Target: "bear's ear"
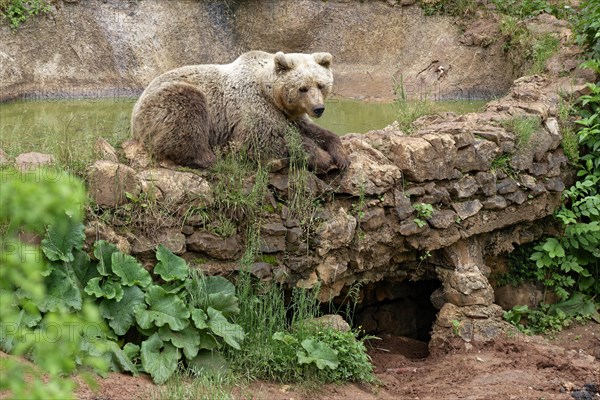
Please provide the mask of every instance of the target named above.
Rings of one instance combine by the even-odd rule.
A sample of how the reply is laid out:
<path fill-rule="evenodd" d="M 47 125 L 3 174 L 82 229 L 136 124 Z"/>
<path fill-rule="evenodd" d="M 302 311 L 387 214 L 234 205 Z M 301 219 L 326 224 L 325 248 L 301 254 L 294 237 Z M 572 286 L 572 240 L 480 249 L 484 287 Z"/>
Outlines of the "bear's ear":
<path fill-rule="evenodd" d="M 324 52 L 319 52 L 321 53 L 316 53 L 312 54 L 313 57 L 316 63 L 326 68 L 329 68 L 331 64 L 332 60 L 332 56 L 330 53 Z"/>
<path fill-rule="evenodd" d="M 276 52 L 274 60 L 275 64 L 275 68 L 277 72 L 281 72 L 289 70 L 293 68 L 293 65 L 290 59 L 282 52 Z"/>

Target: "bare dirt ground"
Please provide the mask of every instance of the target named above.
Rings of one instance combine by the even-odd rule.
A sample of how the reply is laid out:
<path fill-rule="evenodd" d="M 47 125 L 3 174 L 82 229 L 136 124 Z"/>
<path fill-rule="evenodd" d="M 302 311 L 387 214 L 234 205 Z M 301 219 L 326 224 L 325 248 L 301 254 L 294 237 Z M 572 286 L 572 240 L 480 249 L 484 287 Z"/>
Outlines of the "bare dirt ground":
<path fill-rule="evenodd" d="M 449 354 L 427 356 L 427 343 L 401 337 L 386 337 L 372 343 L 371 355 L 379 385 L 352 384 L 340 385 L 325 385 L 317 389 L 279 384 L 256 382 L 232 390 L 235 398 L 251 399 L 296 400 L 322 399 L 333 400 L 374 399 L 398 399 L 431 400 L 450 399 L 497 400 L 504 399 L 527 400 L 543 400 L 563 399 L 600 400 L 600 325 L 592 322 L 585 325 L 575 325 L 558 334 L 555 338 L 529 337 L 520 335 L 496 341 L 480 348 L 473 347 L 469 350 L 457 350 Z M 80 389 L 77 396 L 81 399 L 98 400 L 145 399 L 155 397 L 159 390 L 147 377 L 134 377 L 112 373 L 107 379 L 98 379 L 99 390 Z"/>

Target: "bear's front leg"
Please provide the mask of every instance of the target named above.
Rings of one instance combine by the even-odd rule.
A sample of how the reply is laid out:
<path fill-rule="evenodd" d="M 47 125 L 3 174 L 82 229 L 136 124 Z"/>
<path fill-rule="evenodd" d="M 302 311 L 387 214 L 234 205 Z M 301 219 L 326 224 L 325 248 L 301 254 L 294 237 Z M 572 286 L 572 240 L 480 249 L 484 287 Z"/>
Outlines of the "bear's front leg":
<path fill-rule="evenodd" d="M 332 158 L 329 153 L 322 149 L 311 139 L 301 135 L 303 148 L 308 156 L 307 167 L 318 174 L 323 174 L 336 167 Z"/>
<path fill-rule="evenodd" d="M 304 116 L 295 122 L 302 136 L 309 138 L 321 149 L 325 150 L 331 157 L 336 167 L 342 170 L 346 169 L 350 165 L 350 161 L 339 137 L 334 133 L 313 123 L 308 117 Z"/>

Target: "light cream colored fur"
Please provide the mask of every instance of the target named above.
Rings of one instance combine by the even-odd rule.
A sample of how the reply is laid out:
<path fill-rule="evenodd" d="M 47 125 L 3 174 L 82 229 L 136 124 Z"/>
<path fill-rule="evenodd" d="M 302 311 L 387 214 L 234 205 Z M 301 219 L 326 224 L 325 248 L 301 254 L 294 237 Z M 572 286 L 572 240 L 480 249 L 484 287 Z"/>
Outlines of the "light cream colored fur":
<path fill-rule="evenodd" d="M 309 167 L 319 172 L 325 172 L 333 168 L 346 168 L 349 162 L 338 136 L 314 124 L 309 117 L 318 117 L 324 108 L 324 101 L 331 91 L 333 80 L 330 67 L 332 58 L 329 53 L 302 54 L 298 53 L 283 53 L 271 54 L 259 51 L 252 51 L 242 55 L 232 63 L 223 65 L 197 65 L 187 66 L 167 72 L 153 80 L 140 97 L 133 110 L 131 130 L 134 138 L 142 143 L 157 160 L 168 159 L 176 163 L 196 167 L 208 167 L 215 159 L 214 151 L 232 143 L 247 146 L 251 153 L 260 158 L 286 158 L 288 154 L 285 138 L 286 131 L 291 127 L 299 129 L 305 149 L 309 154 Z"/>

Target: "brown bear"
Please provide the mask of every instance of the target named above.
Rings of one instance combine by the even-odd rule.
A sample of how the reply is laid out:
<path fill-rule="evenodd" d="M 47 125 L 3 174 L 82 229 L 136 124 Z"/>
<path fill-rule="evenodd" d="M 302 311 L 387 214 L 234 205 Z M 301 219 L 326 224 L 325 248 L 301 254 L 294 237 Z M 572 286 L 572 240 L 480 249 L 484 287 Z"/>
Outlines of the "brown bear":
<path fill-rule="evenodd" d="M 328 53 L 300 54 L 279 52 L 272 54 L 260 51 L 249 51 L 228 65 L 192 65 L 169 71 L 155 78 L 144 91 L 134 107 L 131 124 L 132 137 L 141 143 L 156 161 L 169 161 L 180 165 L 198 168 L 208 168 L 216 159 L 215 150 L 234 144 L 247 147 L 251 154 L 260 159 L 278 158 L 285 159 L 289 156 L 286 134 L 290 129 L 297 129 L 308 157 L 308 167 L 321 174 L 335 168 L 344 169 L 349 165 L 349 159 L 338 136 L 312 122 L 310 117 L 319 118 L 325 110 L 324 101 L 331 91 L 333 82 L 331 68 L 332 56 Z"/>

